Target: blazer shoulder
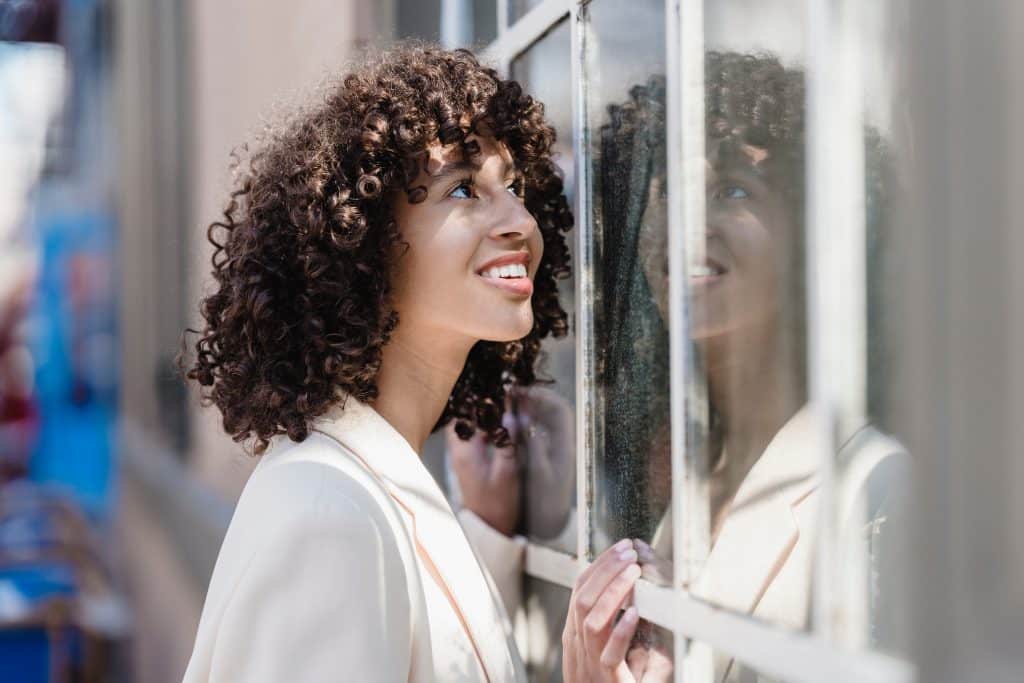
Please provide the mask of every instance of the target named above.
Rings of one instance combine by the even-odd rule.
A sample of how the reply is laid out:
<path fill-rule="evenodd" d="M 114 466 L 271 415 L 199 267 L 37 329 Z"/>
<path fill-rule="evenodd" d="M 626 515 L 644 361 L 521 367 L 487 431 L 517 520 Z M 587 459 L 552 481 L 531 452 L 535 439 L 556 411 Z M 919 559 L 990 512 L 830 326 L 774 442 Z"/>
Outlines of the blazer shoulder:
<path fill-rule="evenodd" d="M 896 500 L 903 498 L 909 493 L 911 458 L 902 444 L 894 438 L 872 426 L 867 426 L 856 433 L 841 449 L 839 456 L 840 489 L 845 509 L 857 501 L 863 501 L 866 506 L 864 512 L 869 520 L 878 516 Z"/>
<path fill-rule="evenodd" d="M 326 538 L 332 538 L 352 547 L 382 547 L 399 565 L 408 565 L 411 559 L 401 519 L 388 494 L 376 479 L 338 450 L 308 439 L 284 452 L 276 453 L 273 459 L 261 463 L 250 477 L 238 501 L 218 558 L 218 567 L 211 583 L 212 591 L 221 580 L 237 577 L 262 548 L 283 559 L 303 544 L 316 544 Z"/>
<path fill-rule="evenodd" d="M 314 432 L 302 443 L 291 442 L 268 453 L 254 471 L 244 489 L 237 508 L 268 507 L 281 517 L 301 516 L 312 513 L 319 515 L 332 514 L 344 516 L 348 511 L 390 507 L 387 501 L 388 494 L 379 480 L 330 441 Z"/>

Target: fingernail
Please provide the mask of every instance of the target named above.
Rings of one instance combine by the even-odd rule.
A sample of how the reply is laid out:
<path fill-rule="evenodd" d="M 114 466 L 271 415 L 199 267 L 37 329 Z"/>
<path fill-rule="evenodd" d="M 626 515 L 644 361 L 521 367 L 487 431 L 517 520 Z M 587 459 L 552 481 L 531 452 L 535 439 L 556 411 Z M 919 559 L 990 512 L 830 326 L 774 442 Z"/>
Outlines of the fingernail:
<path fill-rule="evenodd" d="M 621 552 L 622 551 L 632 547 L 633 543 L 632 540 L 627 538 L 621 540 L 614 545 L 614 549 Z"/>
<path fill-rule="evenodd" d="M 637 579 L 642 575 L 642 570 L 640 566 L 636 564 L 629 564 L 623 572 L 623 574 L 629 579 Z"/>
<path fill-rule="evenodd" d="M 622 618 L 630 622 L 635 621 L 638 617 L 638 609 L 634 606 L 630 606 L 625 612 Z"/>
<path fill-rule="evenodd" d="M 630 548 L 630 549 L 623 551 L 619 553 L 618 558 L 621 561 L 635 562 L 638 558 L 638 555 L 635 549 Z"/>

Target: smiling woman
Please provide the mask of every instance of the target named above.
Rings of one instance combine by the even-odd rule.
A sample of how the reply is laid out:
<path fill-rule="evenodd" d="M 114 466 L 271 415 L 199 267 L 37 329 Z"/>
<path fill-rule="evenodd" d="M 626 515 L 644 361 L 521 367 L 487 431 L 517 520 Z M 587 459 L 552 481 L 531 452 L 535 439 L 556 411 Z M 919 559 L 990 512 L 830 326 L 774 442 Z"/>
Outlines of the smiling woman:
<path fill-rule="evenodd" d="M 426 200 L 413 204 L 404 192 L 397 193 L 394 215 L 407 246 L 394 286 L 395 308 L 403 322 L 395 335 L 423 335 L 442 327 L 464 335 L 471 345 L 479 340 L 498 342 L 521 339 L 530 333 L 534 318 L 531 303 L 535 279 L 545 250 L 538 222 L 526 207 L 523 180 L 506 145 L 485 134 L 468 136 L 466 142 L 476 149 L 474 162 L 463 161 L 463 150 L 434 143 L 428 147 L 425 166 L 411 184 L 426 188 Z"/>
<path fill-rule="evenodd" d="M 551 153 L 556 134 L 544 118 L 543 106 L 468 53 L 413 43 L 367 59 L 328 92 L 323 101 L 286 122 L 264 142 L 243 171 L 222 219 L 209 228 L 216 290 L 201 303 L 205 320 L 187 374 L 202 386 L 204 399 L 220 408 L 225 430 L 240 442 L 250 440 L 261 459 L 241 496 L 214 571 L 185 681 L 322 681 L 344 677 L 378 681 L 521 681 L 525 674 L 491 577 L 516 576 L 505 567 L 482 567 L 442 493 L 419 457 L 428 434 L 451 421 L 464 440 L 478 430 L 500 447 L 510 442 L 501 418 L 507 392 L 534 383 L 541 339 L 567 333 L 567 316 L 558 299 L 556 281 L 570 272 L 564 234 L 573 223 Z"/>

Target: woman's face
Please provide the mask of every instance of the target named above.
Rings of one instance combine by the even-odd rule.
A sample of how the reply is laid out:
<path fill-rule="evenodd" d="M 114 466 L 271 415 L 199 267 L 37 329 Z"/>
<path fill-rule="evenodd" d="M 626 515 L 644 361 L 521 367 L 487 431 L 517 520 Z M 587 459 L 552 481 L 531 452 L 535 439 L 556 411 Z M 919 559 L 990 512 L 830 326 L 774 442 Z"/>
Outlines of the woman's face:
<path fill-rule="evenodd" d="M 533 325 L 532 297 L 534 280 L 543 254 L 543 240 L 536 221 L 523 204 L 521 180 L 506 147 L 490 137 L 470 135 L 480 145 L 480 155 L 473 160 L 465 159 L 458 144 L 443 148 L 438 141 L 428 147 L 428 161 L 411 187 L 426 187 L 426 199 L 411 204 L 405 192 L 397 193 L 394 204 L 394 216 L 407 247 L 400 245 L 393 285 L 393 301 L 402 326 L 411 325 L 426 333 L 453 334 L 472 340 L 509 341 L 526 337 Z"/>
<path fill-rule="evenodd" d="M 794 257 L 798 227 L 785 202 L 781 191 L 769 184 L 770 155 L 765 149 L 745 144 L 724 147 L 721 138 L 707 140 L 705 166 L 706 206 L 705 262 L 691 269 L 689 288 L 691 299 L 691 336 L 695 339 L 709 339 L 740 332 L 770 321 L 777 316 L 792 277 L 800 277 L 798 262 Z M 651 184 L 640 247 L 644 270 L 662 316 L 668 315 L 667 240 L 663 193 L 657 184 L 664 181 L 660 178 Z"/>

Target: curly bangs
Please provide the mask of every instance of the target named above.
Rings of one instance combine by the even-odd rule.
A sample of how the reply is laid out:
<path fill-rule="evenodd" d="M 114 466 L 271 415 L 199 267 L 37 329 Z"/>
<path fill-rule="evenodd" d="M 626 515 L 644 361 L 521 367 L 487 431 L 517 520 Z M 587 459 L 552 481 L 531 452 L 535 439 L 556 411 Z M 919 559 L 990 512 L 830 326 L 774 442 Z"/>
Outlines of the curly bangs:
<path fill-rule="evenodd" d="M 455 419 L 458 435 L 467 439 L 478 427 L 494 443 L 507 444 L 509 436 L 500 423 L 507 389 L 537 382 L 536 367 L 542 338 L 567 334 L 567 315 L 558 301 L 557 280 L 569 276 L 569 254 L 564 235 L 573 222 L 559 171 L 551 158 L 556 131 L 545 121 L 543 105 L 465 50 L 448 51 L 430 44 L 408 43 L 368 58 L 325 92 L 324 98 L 268 132 L 244 167 L 236 163 L 236 180 L 222 218 L 207 228 L 215 290 L 202 300 L 203 330 L 186 329 L 197 336 L 194 359 L 180 362 L 186 377 L 199 383 L 202 403 L 219 407 L 225 429 L 237 443 L 252 438 L 254 453 L 262 454 L 276 434 L 303 442 L 314 420 L 346 395 L 371 404 L 377 397 L 382 350 L 400 321 L 391 303 L 391 279 L 400 235 L 388 197 L 401 190 L 415 203 L 424 199 L 424 189 L 411 186 L 432 142 L 461 146 L 466 155 L 476 154 L 470 133 L 491 135 L 507 147 L 523 177 L 526 206 L 540 227 L 545 249 L 534 283 L 532 331 L 520 341 L 478 343 L 473 347 L 436 427 Z"/>

